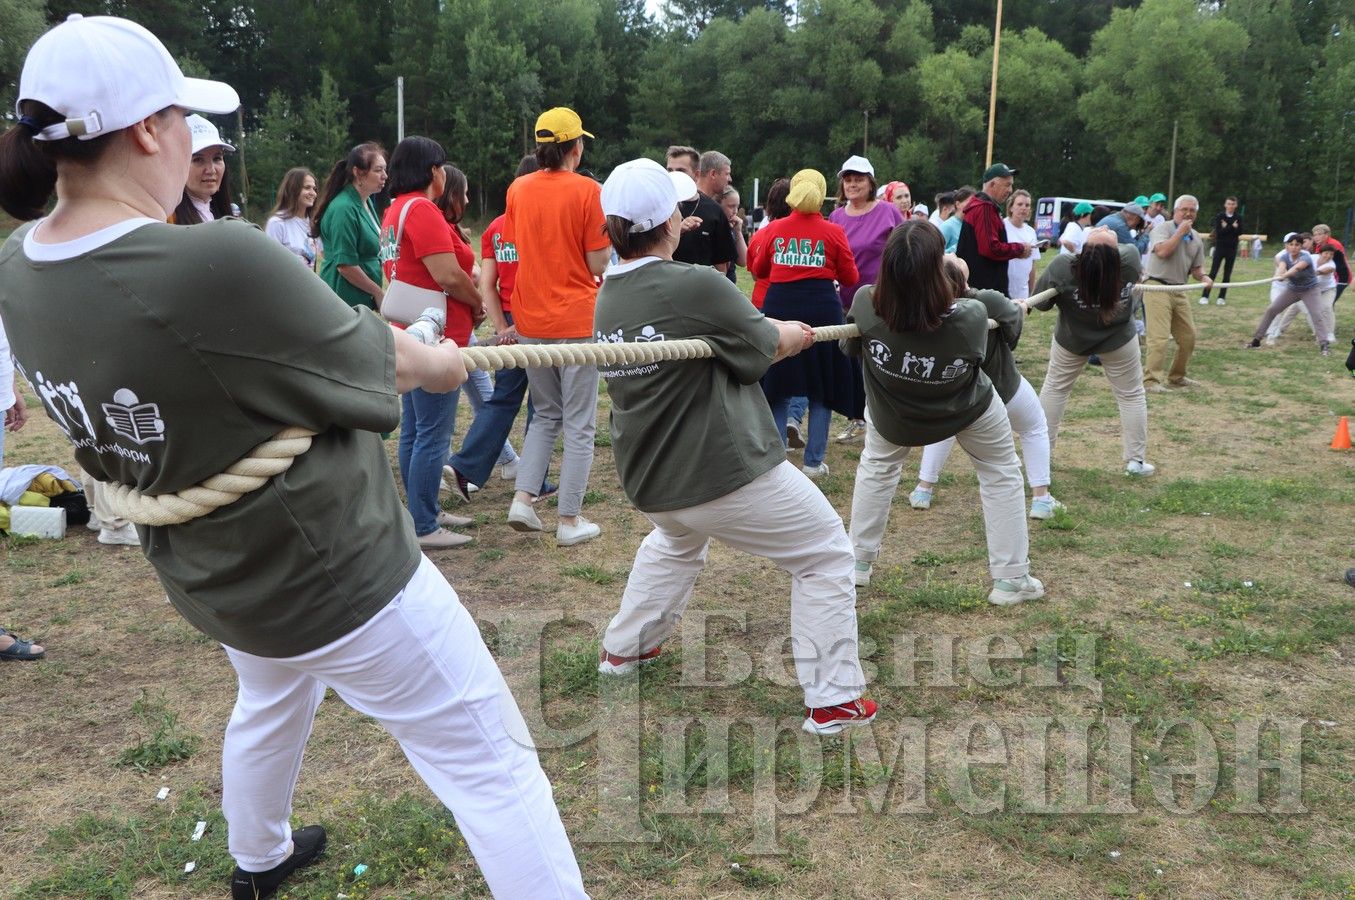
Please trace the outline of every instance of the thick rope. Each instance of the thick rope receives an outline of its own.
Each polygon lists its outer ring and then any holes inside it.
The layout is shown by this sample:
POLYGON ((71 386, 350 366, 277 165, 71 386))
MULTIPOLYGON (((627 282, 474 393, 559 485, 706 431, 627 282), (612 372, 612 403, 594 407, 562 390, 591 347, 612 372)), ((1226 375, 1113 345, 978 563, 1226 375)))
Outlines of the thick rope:
MULTIPOLYGON (((195 519, 235 502, 290 468, 295 458, 309 449, 315 432, 290 426, 257 447, 222 473, 208 478, 199 484, 171 494, 147 495, 128 485, 108 482, 105 499, 113 514, 136 524, 159 526, 179 524, 195 519)), ((702 339, 620 343, 532 344, 462 347, 460 353, 468 371, 579 365, 628 365, 713 357, 715 351, 702 339)), ((861 336, 855 323, 814 328, 814 341, 834 341, 861 336)), ((1029 298, 1032 303, 1055 295, 1052 289, 1029 298)), ((997 323, 989 319, 989 329, 997 328, 997 323)))
MULTIPOLYGON (((1195 287, 1204 287, 1200 284, 1192 285, 1188 284, 1176 285, 1152 284, 1146 282, 1133 284, 1132 290, 1143 293, 1152 292, 1186 292, 1195 287)), ((1278 280, 1274 276, 1269 278, 1243 282, 1227 283, 1214 283, 1210 289, 1240 288, 1264 285, 1278 280)))

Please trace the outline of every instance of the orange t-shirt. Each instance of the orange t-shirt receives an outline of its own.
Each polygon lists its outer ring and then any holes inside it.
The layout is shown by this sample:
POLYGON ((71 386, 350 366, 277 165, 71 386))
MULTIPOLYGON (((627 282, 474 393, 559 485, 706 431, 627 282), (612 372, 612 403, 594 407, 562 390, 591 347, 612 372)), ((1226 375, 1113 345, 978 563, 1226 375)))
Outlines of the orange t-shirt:
POLYGON ((609 247, 600 200, 601 185, 590 178, 562 170, 543 170, 515 179, 509 187, 501 239, 516 246, 519 263, 512 301, 514 321, 519 333, 528 337, 548 339, 592 338, 597 283, 586 262, 585 253, 609 247))

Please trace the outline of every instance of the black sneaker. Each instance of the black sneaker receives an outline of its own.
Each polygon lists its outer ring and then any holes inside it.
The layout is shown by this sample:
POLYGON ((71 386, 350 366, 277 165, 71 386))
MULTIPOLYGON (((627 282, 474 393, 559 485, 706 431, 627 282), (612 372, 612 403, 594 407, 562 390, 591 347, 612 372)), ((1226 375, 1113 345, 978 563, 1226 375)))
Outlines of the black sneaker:
POLYGON ((1101 366, 1102 364, 1100 357, 1095 354, 1089 356, 1087 361, 1089 365, 1096 366, 1101 366))
POLYGON ((286 877, 296 870, 311 865, 325 849, 327 841, 326 832, 322 826, 311 825, 292 832, 294 851, 290 857, 277 866, 264 872, 249 872, 237 866, 231 879, 232 895, 233 900, 261 900, 272 896, 286 877))

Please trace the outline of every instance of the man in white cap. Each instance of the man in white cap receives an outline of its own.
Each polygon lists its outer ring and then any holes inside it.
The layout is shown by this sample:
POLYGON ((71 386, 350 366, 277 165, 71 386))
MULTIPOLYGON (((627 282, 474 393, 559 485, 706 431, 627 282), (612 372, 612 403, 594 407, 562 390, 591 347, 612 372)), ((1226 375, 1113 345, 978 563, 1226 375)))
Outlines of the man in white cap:
POLYGON ((814 342, 808 325, 767 319, 718 273, 673 261, 682 219, 676 189, 655 162, 639 159, 619 166, 604 183, 601 199, 609 236, 621 261, 607 271, 594 316, 598 340, 647 343, 699 337, 712 347, 713 358, 602 366, 609 390, 614 454, 623 490, 655 526, 638 550, 618 612, 603 638, 599 672, 621 676, 656 658, 682 618, 712 538, 773 561, 791 576, 791 642, 806 706, 804 731, 830 735, 872 721, 878 707, 864 696, 865 679, 858 659, 853 555, 839 516, 813 483, 788 460, 758 380, 773 362, 794 355, 814 342))

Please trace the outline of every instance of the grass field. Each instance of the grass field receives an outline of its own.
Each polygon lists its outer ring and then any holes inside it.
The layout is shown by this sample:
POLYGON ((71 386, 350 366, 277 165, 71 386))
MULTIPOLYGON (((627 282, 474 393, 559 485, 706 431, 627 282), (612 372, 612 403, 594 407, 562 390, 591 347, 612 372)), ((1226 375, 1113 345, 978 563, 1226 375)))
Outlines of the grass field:
MULTIPOLYGON (((881 713, 873 727, 844 738, 806 740, 796 732, 803 708, 784 659, 789 579, 764 561, 714 546, 681 639, 638 679, 599 684, 594 669, 599 631, 614 611, 647 521, 627 504, 614 474, 604 394, 587 513, 604 527, 601 539, 569 550, 510 531, 503 522, 512 486, 496 478, 473 498, 475 544, 434 557, 479 621, 532 726, 591 893, 597 897, 1355 897, 1355 594, 1340 577, 1354 563, 1355 455, 1327 449, 1339 415, 1355 415, 1355 384, 1341 365, 1347 348, 1320 359, 1300 318, 1278 348, 1242 353, 1267 292, 1234 291, 1227 307, 1194 307, 1200 340, 1190 373, 1204 386, 1149 397, 1151 480, 1122 476, 1117 409, 1099 370, 1089 369, 1076 386, 1054 458, 1054 492, 1069 509, 1048 523, 1031 523, 1032 571, 1047 584, 1047 598, 1010 609, 990 607, 976 479, 966 457, 953 454, 930 512, 907 508, 916 457, 906 471, 873 585, 858 596, 861 635, 881 713)), ((138 550, 102 547, 80 527, 58 543, 15 538, 1 544, 0 624, 50 646, 45 662, 0 666, 6 713, 0 748, 7 798, 0 819, 0 896, 181 898, 223 896, 230 865, 219 808, 221 736, 235 696, 225 655, 175 615, 138 550), (197 820, 208 822, 202 842, 189 841, 197 820)), ((288 898, 482 896, 486 890, 454 826, 383 731, 331 697, 321 708, 296 797, 296 820, 329 828, 329 853, 283 892, 288 898)), ((70 464, 70 451, 41 416, 7 445, 6 462, 70 464)), ((859 447, 831 444, 823 491, 846 517, 859 447)), ((1022 371, 1039 388, 1054 317, 1033 316, 1018 352, 1022 371)), ((1355 327, 1355 305, 1338 303, 1338 333, 1347 341, 1355 327)), ((1241 262, 1236 280, 1266 277, 1265 264, 1241 262)))

